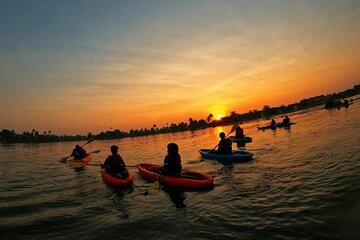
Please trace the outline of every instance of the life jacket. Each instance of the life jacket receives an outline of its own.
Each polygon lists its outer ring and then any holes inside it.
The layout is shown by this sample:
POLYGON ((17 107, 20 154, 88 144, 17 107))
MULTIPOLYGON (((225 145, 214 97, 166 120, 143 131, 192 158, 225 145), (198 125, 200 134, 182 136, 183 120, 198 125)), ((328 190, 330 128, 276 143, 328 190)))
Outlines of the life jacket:
POLYGON ((125 164, 121 156, 117 154, 118 155, 109 155, 107 159, 106 159, 104 163, 104 167, 105 167, 107 172, 110 173, 119 173, 123 172, 126 168, 125 164))
POLYGON ((75 158, 73 159, 79 160, 85 157, 86 156, 86 152, 83 148, 79 147, 81 148, 75 148, 73 151, 72 156, 75 158))
POLYGON ((182 169, 181 160, 181 158, 179 154, 175 155, 167 155, 164 160, 164 168, 167 173, 168 174, 173 175, 180 174, 182 169))

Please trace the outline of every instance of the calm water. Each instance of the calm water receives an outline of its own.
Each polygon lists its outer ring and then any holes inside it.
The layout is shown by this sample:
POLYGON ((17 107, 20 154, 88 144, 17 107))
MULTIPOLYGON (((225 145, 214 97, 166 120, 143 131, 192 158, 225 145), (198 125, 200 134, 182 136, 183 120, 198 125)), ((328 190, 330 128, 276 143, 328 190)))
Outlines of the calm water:
MULTIPOLYGON (((246 149, 254 153, 254 161, 225 166, 212 160, 201 160, 197 150, 204 148, 212 148, 218 141, 217 135, 222 128, 213 128, 195 132, 188 132, 108 141, 96 141, 86 146, 87 151, 101 149, 100 153, 93 156, 93 163, 102 162, 109 153, 109 145, 119 144, 121 154, 129 166, 144 162, 161 164, 169 142, 178 142, 184 167, 208 173, 215 178, 215 188, 209 191, 189 192, 176 192, 163 188, 148 195, 143 194, 149 189, 150 184, 142 179, 134 168, 130 169, 135 175, 135 186, 129 190, 119 190, 110 188, 102 182, 98 167, 88 166, 82 171, 76 171, 59 162, 60 158, 68 155, 75 143, 29 144, 0 145, 0 229, 1 239, 199 239, 360 239, 360 105, 358 101, 347 109, 329 111, 316 109, 290 115, 293 121, 298 122, 289 130, 257 131, 255 126, 264 125, 267 121, 252 122, 243 125, 246 134, 253 137, 253 143, 247 144, 246 149)), ((230 127, 222 127, 226 133, 230 127)))

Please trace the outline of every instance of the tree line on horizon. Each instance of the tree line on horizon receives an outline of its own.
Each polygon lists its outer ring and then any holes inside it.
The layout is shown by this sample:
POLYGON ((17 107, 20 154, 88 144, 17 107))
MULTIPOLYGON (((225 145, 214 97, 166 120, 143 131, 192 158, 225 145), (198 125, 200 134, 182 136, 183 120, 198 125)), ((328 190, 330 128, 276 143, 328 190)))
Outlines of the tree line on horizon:
POLYGON ((285 114, 297 111, 322 105, 330 99, 333 100, 347 98, 360 94, 360 84, 353 87, 342 92, 325 95, 322 95, 301 100, 300 102, 287 105, 288 106, 282 105, 278 107, 270 107, 269 105, 265 105, 262 110, 251 110, 247 113, 239 114, 234 111, 219 120, 213 120, 213 115, 211 112, 206 119, 197 120, 192 118, 189 118, 188 122, 181 122, 177 124, 173 123, 169 124, 160 128, 155 123, 151 128, 131 129, 128 132, 117 129, 109 131, 101 132, 97 134, 93 134, 90 132, 86 135, 56 135, 49 131, 40 132, 34 129, 30 132, 26 131, 22 133, 17 133, 13 130, 3 129, 0 133, 0 142, 7 143, 38 143, 53 142, 80 141, 95 138, 99 140, 112 139, 117 139, 127 137, 147 136, 148 135, 187 131, 194 131, 211 127, 222 126, 232 124, 236 122, 242 122, 265 118, 281 114, 285 114))

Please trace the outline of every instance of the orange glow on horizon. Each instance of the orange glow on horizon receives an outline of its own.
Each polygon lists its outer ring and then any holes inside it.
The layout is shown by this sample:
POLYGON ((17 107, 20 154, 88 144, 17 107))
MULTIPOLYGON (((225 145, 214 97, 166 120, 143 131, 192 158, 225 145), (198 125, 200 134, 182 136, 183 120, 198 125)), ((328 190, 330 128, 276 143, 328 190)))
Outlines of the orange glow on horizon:
MULTIPOLYGON (((234 3, 221 4, 219 0, 213 13, 229 13, 230 18, 210 17, 207 7, 193 13, 193 3, 187 11, 191 17, 185 17, 180 10, 177 16, 164 11, 162 17, 150 17, 149 29, 133 21, 127 21, 135 25, 118 24, 117 14, 93 19, 104 19, 109 29, 91 39, 76 37, 73 47, 85 45, 75 51, 61 51, 69 47, 66 41, 57 42, 55 37, 46 38, 44 44, 38 45, 38 38, 42 33, 29 35, 28 51, 5 51, 2 58, 5 65, 0 71, 1 80, 0 97, 0 127, 18 132, 36 130, 52 131, 57 134, 93 134, 112 129, 127 131, 131 129, 152 128, 154 124, 158 128, 182 122, 188 123, 190 118, 194 120, 217 120, 230 115, 232 111, 241 114, 254 110, 261 110, 265 104, 273 107, 295 103, 314 96, 343 91, 359 83, 360 42, 357 24, 360 18, 359 10, 346 3, 323 4, 329 10, 316 12, 312 3, 304 4, 305 20, 302 14, 280 14, 270 11, 268 15, 247 21, 246 17, 256 16, 257 9, 251 14, 238 14, 249 10, 234 3), (45 46, 57 46, 61 43, 53 53, 45 46), (201 11, 202 21, 193 21, 201 11), (32 60, 40 54, 43 60, 39 62, 32 60), (24 59, 21 61, 7 61, 7 59, 24 59), (212 28, 203 28, 205 23, 212 28), (217 11, 221 6, 224 11, 217 11)), ((17 21, 9 21, 4 24, 15 24, 13 33, 5 36, 8 49, 15 49, 28 29, 21 33, 17 21)), ((294 10, 299 13, 297 4, 276 5, 268 10, 294 10)), ((94 36, 91 28, 86 28, 83 36, 94 36)))

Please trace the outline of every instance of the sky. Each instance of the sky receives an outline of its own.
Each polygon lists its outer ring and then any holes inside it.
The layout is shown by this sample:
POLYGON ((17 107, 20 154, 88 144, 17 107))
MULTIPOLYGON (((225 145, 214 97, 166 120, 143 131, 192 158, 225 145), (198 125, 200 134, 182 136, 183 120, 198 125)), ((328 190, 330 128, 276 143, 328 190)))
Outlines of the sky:
POLYGON ((342 91, 360 82, 360 1, 356 0, 246 0, 188 0, 179 1, 171 0, 102 0, 39 0, 35 1, 19 0, 0 0, 0 129, 13 129, 17 132, 30 131, 34 128, 41 131, 48 130, 58 134, 96 133, 113 129, 127 131, 131 129, 150 128, 154 124, 160 127, 170 123, 188 122, 188 118, 205 119, 211 113, 215 115, 227 115, 232 111, 243 113, 253 109, 261 109, 265 105, 276 106, 290 104, 312 96, 342 91))

